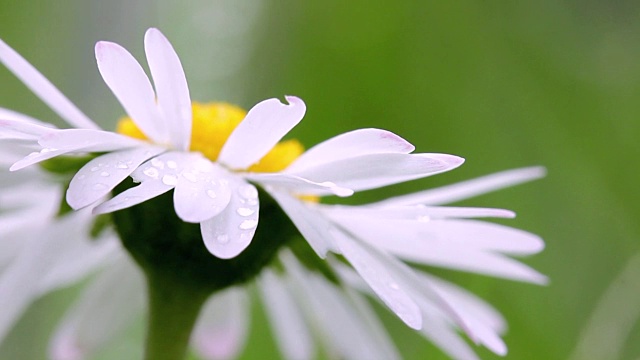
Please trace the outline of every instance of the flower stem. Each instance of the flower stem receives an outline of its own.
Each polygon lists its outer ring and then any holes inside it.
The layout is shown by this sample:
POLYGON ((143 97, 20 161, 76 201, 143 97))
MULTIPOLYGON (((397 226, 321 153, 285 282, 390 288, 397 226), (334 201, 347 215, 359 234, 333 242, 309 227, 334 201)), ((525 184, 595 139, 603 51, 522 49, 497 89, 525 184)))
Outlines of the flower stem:
POLYGON ((185 358, 188 349, 190 336, 201 308, 208 297, 207 293, 201 292, 188 285, 166 279, 160 279, 147 275, 149 306, 148 324, 145 355, 146 360, 180 360, 185 358))

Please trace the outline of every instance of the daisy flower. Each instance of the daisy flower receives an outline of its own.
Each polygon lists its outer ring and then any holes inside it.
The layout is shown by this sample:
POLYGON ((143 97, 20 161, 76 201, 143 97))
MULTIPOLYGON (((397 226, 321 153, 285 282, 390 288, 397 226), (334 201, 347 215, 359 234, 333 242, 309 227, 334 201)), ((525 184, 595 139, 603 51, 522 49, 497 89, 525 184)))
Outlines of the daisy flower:
MULTIPOLYGON (((325 205, 318 200, 325 195, 348 196, 356 192, 421 178, 457 168, 464 159, 448 154, 414 153, 414 146, 397 135, 382 129, 360 129, 336 136, 305 151, 296 140, 280 141, 302 119, 307 108, 301 99, 287 95, 287 105, 274 98, 259 103, 247 112, 227 104, 192 104, 182 66, 169 41, 155 28, 145 34, 145 49, 154 87, 136 60, 123 47, 107 41, 96 44, 96 57, 101 75, 129 116, 119 122, 117 132, 102 131, 10 47, 0 41, 0 60, 75 129, 57 129, 8 110, 0 109, 0 139, 10 139, 37 149, 11 166, 14 171, 55 157, 90 153, 95 155, 71 178, 65 199, 73 209, 92 208, 93 214, 152 209, 133 206, 158 200, 171 190, 175 213, 182 222, 200 224, 200 234, 208 251, 220 259, 240 259, 256 234, 261 206, 278 204, 313 251, 310 256, 293 241, 274 244, 257 244, 260 254, 278 254, 276 268, 285 272, 260 269, 271 260, 248 255, 237 262, 218 262, 213 267, 215 275, 238 277, 224 286, 240 283, 256 276, 267 306, 275 315, 272 322, 281 335, 310 322, 329 349, 344 358, 355 358, 375 342, 390 359, 398 356, 379 328, 359 294, 374 295, 412 329, 419 330, 454 358, 476 358, 456 331, 463 331, 471 340, 502 356, 508 351, 500 336, 506 328, 500 315, 480 300, 457 287, 412 268, 411 264, 438 266, 534 283, 545 283, 547 278, 510 257, 539 253, 545 245, 538 236, 516 229, 473 219, 486 217, 511 218, 514 213, 500 209, 445 207, 439 205, 543 176, 543 168, 529 168, 506 172, 460 184, 357 206, 325 205), (294 298, 306 315, 286 317, 278 303, 294 303, 294 298), (236 265, 250 267, 248 276, 236 265), (130 176, 136 185, 131 186, 124 181, 130 176), (358 333, 350 337, 345 331, 358 333)), ((291 339, 280 338, 280 346, 288 357, 310 354, 311 345, 291 344, 291 339)), ((79 316, 70 316, 69 325, 57 338, 68 339, 83 333, 79 316)), ((266 223, 267 238, 289 235, 273 230, 280 225, 266 223)), ((194 271, 171 275, 190 285, 194 271)), ((215 350, 242 337, 225 338, 223 334, 215 350)), ((154 253, 180 257, 181 252, 161 250, 154 253)), ((189 256, 176 264, 196 266, 189 256)), ((146 212, 143 216, 152 223, 160 221, 146 212)), ((164 234, 176 244, 178 233, 164 234)), ((72 354, 74 346, 58 346, 72 354)), ((131 237, 139 237, 135 225, 131 237)))
MULTIPOLYGON (((257 173, 251 169, 272 152, 279 152, 277 144, 303 117, 306 107, 300 98, 287 96, 288 106, 275 99, 266 100, 254 106, 231 133, 212 133, 213 128, 194 116, 186 79, 178 57, 168 41, 158 29, 149 29, 145 36, 145 50, 155 90, 142 68, 129 52, 117 44, 102 41, 96 44, 96 57, 100 73, 131 119, 120 124, 120 134, 101 130, 28 63, 4 43, 0 43, 0 60, 46 103, 76 129, 56 129, 38 124, 19 114, 5 114, 0 123, 0 137, 22 138, 37 143, 39 150, 12 164, 11 171, 62 155, 85 153, 101 153, 77 172, 69 185, 66 198, 73 210, 88 207, 101 200, 130 175, 138 184, 94 208, 96 214, 111 212, 130 207, 172 190, 176 214, 185 222, 200 223, 203 239, 209 251, 219 258, 234 258, 250 244, 258 222, 259 204, 256 187, 247 180, 263 185, 276 185, 296 194, 323 194, 328 192, 341 196, 351 195, 353 191, 373 188, 443 172, 459 166, 463 160, 456 156, 441 154, 409 154, 414 147, 390 132, 372 129, 349 133, 335 140, 352 152, 348 155, 331 153, 332 149, 307 153, 285 172, 257 173)), ((319 252, 327 251, 317 244, 319 252)))

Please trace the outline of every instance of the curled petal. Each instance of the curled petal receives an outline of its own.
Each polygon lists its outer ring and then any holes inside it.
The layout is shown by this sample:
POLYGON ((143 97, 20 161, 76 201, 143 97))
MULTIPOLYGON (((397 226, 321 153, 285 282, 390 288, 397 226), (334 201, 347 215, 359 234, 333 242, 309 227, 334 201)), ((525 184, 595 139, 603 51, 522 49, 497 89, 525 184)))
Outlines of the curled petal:
POLYGON ((300 122, 306 112, 306 106, 302 100, 292 96, 285 96, 290 105, 283 104, 277 99, 270 99, 260 102, 251 109, 243 120, 232 133, 221 150, 218 161, 233 169, 245 169, 258 161, 272 149, 278 142, 285 135, 296 125, 300 122))
POLYGON ((416 148, 411 144, 399 136, 389 131, 378 129, 359 129, 336 136, 317 145, 311 148, 305 152, 292 163, 286 170, 292 172, 299 171, 303 169, 349 158, 372 154, 395 153, 401 153, 408 154, 416 148))

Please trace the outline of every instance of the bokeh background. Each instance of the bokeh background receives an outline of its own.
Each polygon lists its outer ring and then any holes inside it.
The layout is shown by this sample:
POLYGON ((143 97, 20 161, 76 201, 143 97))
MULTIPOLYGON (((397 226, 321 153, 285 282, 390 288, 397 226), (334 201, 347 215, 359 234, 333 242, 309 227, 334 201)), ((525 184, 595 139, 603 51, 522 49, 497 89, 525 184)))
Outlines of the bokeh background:
MULTIPOLYGON (((543 287, 436 269, 438 274, 468 288, 498 307, 511 326, 506 337, 510 359, 636 359, 640 354, 640 266, 636 257, 640 252, 640 192, 637 188, 640 123, 640 5, 637 1, 571 0, 545 0, 524 2, 371 0, 341 1, 197 0, 186 2, 140 0, 90 1, 0 0, 0 37, 19 51, 89 115, 109 129, 123 112, 98 75, 93 56, 93 45, 98 39, 119 42, 143 60, 142 38, 146 27, 157 26, 167 35, 182 58, 194 100, 222 100, 248 107, 265 98, 294 94, 303 98, 309 108, 305 119, 292 134, 309 146, 338 133, 362 127, 377 127, 392 130, 415 144, 419 152, 444 152, 466 157, 466 165, 452 172, 386 189, 364 193, 351 200, 356 202, 450 183, 511 168, 533 165, 546 165, 549 175, 543 180, 465 201, 464 205, 502 207, 515 210, 519 217, 506 223, 542 235, 548 246, 542 254, 523 260, 550 277, 551 284, 543 287)), ((38 301, 0 347, 0 359, 45 359, 47 338, 78 289, 58 291, 38 301)), ((55 123, 61 121, 3 67, 0 71, 0 105, 55 123)), ((409 359, 445 359, 444 355, 385 312, 380 313, 402 353, 409 359)), ((260 307, 254 306, 251 335, 243 359, 278 358, 277 352, 260 307)), ((98 359, 139 358, 143 319, 101 353, 98 359)), ((498 358, 483 349, 477 350, 483 359, 498 358)))

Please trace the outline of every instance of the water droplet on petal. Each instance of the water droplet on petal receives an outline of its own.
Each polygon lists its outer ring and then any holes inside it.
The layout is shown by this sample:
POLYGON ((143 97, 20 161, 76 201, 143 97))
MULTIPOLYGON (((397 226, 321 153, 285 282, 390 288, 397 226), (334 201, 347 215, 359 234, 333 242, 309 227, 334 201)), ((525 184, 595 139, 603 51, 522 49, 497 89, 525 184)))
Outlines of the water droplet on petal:
POLYGON ((110 174, 108 172, 104 171, 100 173, 100 176, 104 177, 108 177, 110 174))
POLYGON ((172 160, 168 160, 166 164, 169 169, 176 169, 178 166, 176 162, 172 160))
POLYGON ((256 199, 258 197, 258 193, 256 188, 255 187, 251 185, 246 184, 239 187, 238 191, 241 197, 250 200, 256 199))
POLYGON ((255 228, 257 226, 258 222, 257 220, 243 220, 239 226, 239 228, 242 230, 247 230, 255 228))
POLYGON ((207 190, 206 193, 209 197, 213 199, 217 197, 217 193, 216 195, 215 191, 211 190, 207 190))
POLYGON ((100 167, 95 166, 91 168, 90 171, 94 172, 100 169, 98 168, 100 167))
POLYGON ((108 187, 104 184, 100 183, 97 183, 93 185, 93 189, 96 190, 103 190, 107 188, 108 187))
POLYGON ((243 217, 249 216, 255 213, 255 210, 254 210, 250 208, 239 208, 235 211, 241 216, 245 216, 243 217))
POLYGON ((425 215, 421 215, 423 216, 418 216, 417 220, 420 222, 428 222, 430 221, 430 217, 425 215))
POLYGON ((158 178, 159 174, 158 170, 154 168, 150 167, 143 171, 144 174, 150 177, 155 179, 158 178))
POLYGON ((229 242, 229 238, 228 235, 224 234, 223 234, 216 236, 216 241, 221 244, 225 244, 229 242))
POLYGON ((176 176, 172 175, 165 175, 164 177, 163 175, 162 182, 166 185, 170 186, 174 186, 177 184, 178 180, 176 176))
POLYGON ((157 158, 153 158, 151 161, 152 166, 153 166, 160 169, 164 169, 165 163, 157 158))
POLYGON ((78 180, 82 180, 86 178, 86 176, 84 175, 79 175, 78 178, 78 180))
POLYGON ((128 165, 126 163, 120 162, 119 162, 116 167, 119 169, 128 169, 128 165))
POLYGON ((400 289, 398 284, 394 282, 392 282, 388 284, 390 288, 394 290, 398 290, 400 289))

